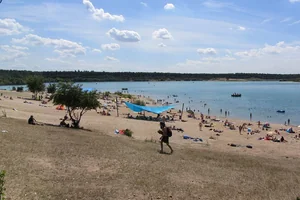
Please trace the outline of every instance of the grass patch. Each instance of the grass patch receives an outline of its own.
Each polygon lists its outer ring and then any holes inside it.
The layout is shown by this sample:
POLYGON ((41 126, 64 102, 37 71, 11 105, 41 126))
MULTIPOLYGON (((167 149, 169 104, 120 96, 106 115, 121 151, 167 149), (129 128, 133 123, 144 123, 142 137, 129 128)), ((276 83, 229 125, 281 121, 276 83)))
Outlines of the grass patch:
POLYGON ((5 182, 4 177, 5 179, 5 174, 6 172, 2 170, 1 172, 0 170, 0 200, 4 200, 5 198, 5 193, 4 195, 5 190, 6 190, 4 186, 5 182))

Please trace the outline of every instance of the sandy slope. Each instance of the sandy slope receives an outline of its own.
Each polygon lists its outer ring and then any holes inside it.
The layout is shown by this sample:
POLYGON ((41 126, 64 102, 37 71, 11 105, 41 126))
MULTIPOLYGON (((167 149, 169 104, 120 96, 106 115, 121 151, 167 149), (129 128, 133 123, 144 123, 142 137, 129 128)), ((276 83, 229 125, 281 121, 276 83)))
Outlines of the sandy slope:
POLYGON ((287 199, 295 200, 300 194, 299 187, 300 181, 299 168, 300 160, 295 158, 263 158, 242 153, 220 152, 207 148, 198 149, 174 144, 175 153, 171 155, 157 154, 158 144, 128 138, 124 136, 109 136, 98 131, 91 132, 44 126, 35 126, 27 125, 25 120, 0 118, 0 127, 9 133, 0 133, 0 169, 5 169, 7 173, 6 179, 7 199, 14 200, 33 200, 44 199, 69 200, 128 199, 241 199, 274 199, 278 200, 287 199))

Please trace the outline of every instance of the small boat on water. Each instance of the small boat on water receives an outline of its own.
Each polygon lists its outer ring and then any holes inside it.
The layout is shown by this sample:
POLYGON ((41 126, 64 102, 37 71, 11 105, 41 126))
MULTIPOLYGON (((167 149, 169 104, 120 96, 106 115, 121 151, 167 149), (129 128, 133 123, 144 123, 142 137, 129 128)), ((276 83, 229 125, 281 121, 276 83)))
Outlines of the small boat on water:
POLYGON ((230 96, 233 97, 241 97, 242 95, 238 93, 234 93, 230 96))
POLYGON ((277 113, 285 113, 285 110, 277 110, 277 113))

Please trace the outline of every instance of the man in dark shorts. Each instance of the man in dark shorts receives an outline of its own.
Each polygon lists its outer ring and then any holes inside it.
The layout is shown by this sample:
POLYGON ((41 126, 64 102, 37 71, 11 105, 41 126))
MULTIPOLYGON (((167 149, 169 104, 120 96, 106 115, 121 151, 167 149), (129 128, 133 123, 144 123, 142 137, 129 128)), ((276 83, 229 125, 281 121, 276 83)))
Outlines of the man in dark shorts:
POLYGON ((173 149, 172 148, 169 144, 168 128, 164 122, 160 122, 160 127, 161 129, 160 134, 162 134, 161 139, 160 137, 161 148, 160 153, 164 153, 163 148, 163 143, 164 143, 170 148, 171 152, 170 151, 171 155, 173 153, 173 149))

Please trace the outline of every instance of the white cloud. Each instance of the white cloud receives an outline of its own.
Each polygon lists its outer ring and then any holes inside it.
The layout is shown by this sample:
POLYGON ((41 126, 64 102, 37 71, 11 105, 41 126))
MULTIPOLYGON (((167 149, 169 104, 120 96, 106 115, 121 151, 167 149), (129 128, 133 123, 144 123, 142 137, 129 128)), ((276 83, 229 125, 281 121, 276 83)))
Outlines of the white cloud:
POLYGON ((14 37, 12 40, 13 43, 17 43, 25 45, 29 45, 42 46, 40 45, 49 46, 53 46, 55 50, 54 51, 63 57, 68 56, 74 57, 77 55, 81 55, 86 53, 86 48, 81 45, 81 44, 67 40, 61 39, 54 39, 41 37, 37 35, 30 34, 20 39, 16 39, 14 37))
POLYGON ((248 51, 236 52, 235 55, 241 57, 259 57, 265 55, 271 55, 285 53, 289 54, 290 53, 298 52, 300 50, 300 46, 294 45, 290 45, 284 44, 286 43, 282 41, 272 46, 267 44, 262 48, 254 49, 252 49, 248 51))
POLYGON ((92 52, 99 53, 103 52, 99 49, 93 49, 92 52))
POLYGON ((269 22, 273 20, 270 18, 268 19, 266 19, 261 22, 261 24, 264 24, 269 22))
POLYGON ((206 57, 199 60, 192 60, 188 59, 183 63, 177 63, 177 66, 185 67, 190 66, 197 66, 206 65, 219 64, 225 62, 235 61, 236 59, 236 58, 229 56, 226 56, 222 57, 206 57))
POLYGON ((217 53, 217 51, 213 48, 209 48, 203 49, 199 48, 198 50, 197 48, 197 52, 201 55, 216 55, 217 53))
POLYGON ((171 10, 175 9, 175 6, 173 4, 169 3, 167 3, 164 7, 165 10, 171 10))
POLYGON ((56 58, 45 58, 46 61, 52 62, 56 62, 66 64, 71 64, 71 62, 63 60, 56 58))
POLYGON ((158 44, 159 47, 166 47, 166 45, 162 43, 158 44))
POLYGON ((111 28, 107 33, 110 37, 116 40, 123 42, 139 42, 141 39, 140 35, 136 32, 135 31, 123 30, 119 30, 115 28, 111 28))
POLYGON ((119 62, 120 61, 116 58, 108 56, 107 55, 104 59, 104 60, 109 61, 119 62))
POLYGON ((238 30, 243 31, 247 30, 246 29, 245 27, 241 26, 240 27, 239 25, 238 30))
POLYGON ((296 21, 288 25, 292 25, 299 24, 300 22, 300 20, 296 21))
POLYGON ((102 49, 104 50, 108 50, 112 51, 119 50, 120 49, 120 45, 116 43, 112 43, 110 44, 105 44, 101 45, 102 49))
POLYGON ((171 34, 166 28, 162 28, 162 29, 157 30, 153 32, 152 37, 155 39, 172 39, 172 35, 171 34))
POLYGON ((288 0, 292 3, 300 2, 300 0, 288 0))
POLYGON ((286 18, 279 22, 281 22, 282 23, 287 22, 293 19, 290 17, 288 17, 286 18))
POLYGON ((144 2, 141 2, 139 3, 145 7, 148 7, 147 3, 144 2))
POLYGON ((11 45, 13 46, 5 45, 0 45, 0 50, 1 50, 7 53, 3 55, 5 56, 1 56, 0 59, 2 61, 8 61, 17 60, 17 59, 25 57, 29 55, 27 52, 23 52, 28 50, 28 48, 26 47, 17 46, 11 45))
POLYGON ((95 20, 108 20, 120 22, 122 22, 126 19, 121 15, 112 15, 109 13, 105 13, 103 9, 102 8, 100 9, 95 8, 94 6, 90 0, 83 0, 83 3, 92 14, 92 15, 95 20))
POLYGON ((20 34, 24 32, 29 31, 29 29, 25 27, 24 27, 20 24, 14 19, 4 18, 6 19, 0 19, 0 36, 3 35, 15 35, 20 34))

